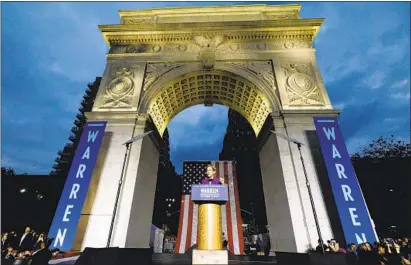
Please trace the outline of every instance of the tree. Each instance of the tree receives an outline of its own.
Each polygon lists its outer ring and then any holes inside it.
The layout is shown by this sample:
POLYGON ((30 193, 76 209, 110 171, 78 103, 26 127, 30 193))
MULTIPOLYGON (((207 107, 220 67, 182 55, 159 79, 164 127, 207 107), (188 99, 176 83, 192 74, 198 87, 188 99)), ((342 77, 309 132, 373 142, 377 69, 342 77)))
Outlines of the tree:
POLYGON ((13 168, 9 167, 10 168, 2 167, 1 168, 1 175, 2 177, 9 176, 15 176, 16 174, 13 168))
POLYGON ((411 161, 411 145, 403 141, 395 139, 393 135, 389 137, 380 137, 357 153, 352 156, 352 162, 354 167, 371 215, 375 223, 380 236, 402 236, 411 234, 411 222, 408 207, 408 203, 410 200, 409 176, 411 161))
POLYGON ((363 148, 359 153, 355 153, 352 157, 354 159, 381 159, 386 160, 388 159, 409 158, 411 157, 411 145, 401 140, 396 140, 392 134, 391 137, 380 137, 376 140, 373 140, 371 144, 367 147, 363 148))

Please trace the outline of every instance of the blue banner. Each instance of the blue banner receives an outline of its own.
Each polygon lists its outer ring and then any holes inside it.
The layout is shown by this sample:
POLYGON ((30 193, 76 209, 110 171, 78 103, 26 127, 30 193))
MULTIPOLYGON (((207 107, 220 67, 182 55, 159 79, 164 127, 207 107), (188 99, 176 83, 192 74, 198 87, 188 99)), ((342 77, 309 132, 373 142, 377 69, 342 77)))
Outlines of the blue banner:
POLYGON ((106 121, 101 122, 89 122, 85 124, 66 180, 64 188, 59 201, 51 227, 48 234, 48 238, 54 238, 51 248, 58 248, 63 251, 71 250, 79 220, 85 200, 94 168, 96 163, 99 151, 105 131, 106 121))
POLYGON ((192 185, 192 192, 191 199, 194 201, 207 201, 224 202, 228 200, 228 188, 226 184, 209 184, 211 185, 205 184, 207 185, 192 185))
POLYGON ((314 121, 321 148, 335 200, 340 219, 347 244, 354 243, 359 244, 363 242, 368 242, 372 243, 378 241, 368 211, 366 204, 347 150, 338 122, 336 118, 322 117, 314 117, 314 121))

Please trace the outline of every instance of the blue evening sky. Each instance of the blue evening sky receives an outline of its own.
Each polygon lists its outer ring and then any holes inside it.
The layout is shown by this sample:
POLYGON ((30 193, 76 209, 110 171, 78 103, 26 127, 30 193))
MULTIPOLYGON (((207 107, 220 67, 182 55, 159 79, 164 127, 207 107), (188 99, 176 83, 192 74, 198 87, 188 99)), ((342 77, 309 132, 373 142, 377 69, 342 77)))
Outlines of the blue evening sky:
MULTIPOLYGON (((19 173, 48 174, 59 149, 65 146, 87 83, 102 75, 105 67, 105 54, 108 49, 96 25, 119 23, 118 9, 146 9, 166 6, 248 4, 244 2, 102 2, 1 2, 1 33, 2 107, 1 111, 2 139, 1 143, 2 165, 15 168, 19 173)), ((340 122, 349 151, 354 152, 379 136, 393 135, 409 142, 410 118, 410 2, 353 2, 349 3, 335 2, 310 2, 302 4, 302 18, 326 18, 325 22, 315 42, 318 64, 333 105, 342 110, 340 122)), ((182 160, 205 160, 218 159, 227 123, 227 108, 222 106, 207 107, 195 106, 178 114, 169 125, 172 161, 180 172, 182 160)))

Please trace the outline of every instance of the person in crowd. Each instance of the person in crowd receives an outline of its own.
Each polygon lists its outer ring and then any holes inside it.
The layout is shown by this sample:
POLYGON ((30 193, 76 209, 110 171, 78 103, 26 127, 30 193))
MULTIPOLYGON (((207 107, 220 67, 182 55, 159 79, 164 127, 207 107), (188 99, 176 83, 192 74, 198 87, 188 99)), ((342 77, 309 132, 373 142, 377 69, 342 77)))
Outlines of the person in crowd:
POLYGON ((340 247, 339 241, 338 243, 335 239, 333 239, 329 241, 328 242, 329 251, 333 253, 342 253, 347 254, 347 251, 342 247, 340 247))
POLYGON ((24 259, 24 252, 20 252, 16 254, 15 261, 13 264, 14 265, 21 265, 26 264, 25 260, 24 259))
POLYGON ((356 244, 353 243, 349 244, 349 245, 347 253, 351 253, 350 254, 355 256, 356 258, 358 257, 357 248, 356 244))
POLYGON ((265 252, 265 242, 259 237, 257 237, 257 247, 258 251, 257 255, 263 256, 265 252))
POLYGON ((411 261, 411 245, 408 241, 408 238, 404 238, 401 243, 400 253, 402 257, 403 256, 407 259, 411 261))
POLYGON ((19 239, 19 244, 18 246, 19 250, 25 251, 26 250, 32 250, 33 246, 33 238, 31 232, 30 234, 31 229, 28 225, 25 229, 25 231, 21 236, 19 239))
POLYGON ((228 249, 228 241, 226 237, 224 231, 222 234, 222 241, 223 249, 228 249))
POLYGON ((383 245, 379 244, 377 246, 378 260, 378 264, 381 265, 387 265, 388 263, 388 258, 386 256, 386 250, 383 245))
POLYGON ((31 257, 31 252, 29 251, 22 251, 17 254, 17 257, 13 265, 27 265, 31 257))
POLYGON ((11 247, 15 248, 13 249, 17 248, 17 236, 15 232, 16 231, 10 231, 12 232, 8 233, 8 238, 7 238, 11 247))
POLYGON ((335 245, 336 252, 340 253, 347 254, 347 253, 346 249, 340 246, 339 242, 336 242, 335 245))
POLYGON ((322 253, 323 251, 325 252, 329 251, 329 247, 325 244, 319 239, 318 240, 318 244, 316 248, 315 249, 316 252, 322 253))
POLYGON ((384 245, 385 243, 387 253, 392 254, 390 253, 395 253, 399 254, 400 252, 400 245, 395 242, 396 241, 391 238, 388 238, 384 240, 384 245))
POLYGON ((8 238, 8 233, 4 233, 3 235, 2 233, 1 245, 1 249, 4 250, 5 250, 11 245, 8 238))
POLYGON ((40 244, 45 242, 45 238, 44 233, 40 233, 42 234, 38 235, 38 237, 34 245, 33 249, 38 249, 40 246, 40 244))
POLYGON ((370 244, 366 243, 361 243, 358 248, 358 260, 360 264, 365 265, 373 265, 377 264, 378 258, 377 253, 372 250, 372 248, 370 248, 370 244))
POLYGON ((52 256, 52 252, 46 247, 46 243, 43 241, 41 241, 37 250, 34 251, 31 255, 31 259, 28 264, 29 265, 47 265, 52 256))
POLYGON ((15 255, 14 250, 12 247, 8 247, 2 254, 2 259, 13 260, 15 259, 15 255))

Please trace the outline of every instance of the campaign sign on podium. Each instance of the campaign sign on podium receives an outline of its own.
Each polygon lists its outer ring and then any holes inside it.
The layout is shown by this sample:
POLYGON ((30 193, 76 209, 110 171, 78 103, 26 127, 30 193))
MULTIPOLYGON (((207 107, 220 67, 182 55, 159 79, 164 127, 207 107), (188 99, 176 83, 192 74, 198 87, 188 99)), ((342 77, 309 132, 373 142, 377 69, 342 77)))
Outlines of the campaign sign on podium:
POLYGON ((191 196, 193 201, 200 202, 226 202, 228 199, 228 189, 227 185, 223 184, 203 184, 201 185, 192 185, 192 194, 191 196))

